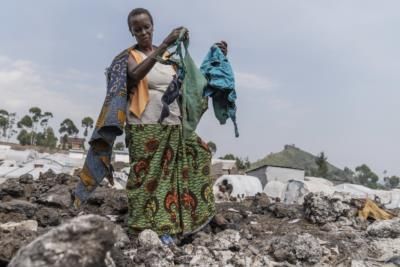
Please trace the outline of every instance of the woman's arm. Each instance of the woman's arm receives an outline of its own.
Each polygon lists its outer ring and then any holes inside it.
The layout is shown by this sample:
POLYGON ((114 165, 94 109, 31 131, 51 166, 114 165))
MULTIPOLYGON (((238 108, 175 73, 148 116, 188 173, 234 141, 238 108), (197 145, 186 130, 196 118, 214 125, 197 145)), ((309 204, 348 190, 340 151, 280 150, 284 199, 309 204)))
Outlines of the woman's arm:
MULTIPOLYGON (((139 64, 135 60, 133 57, 129 56, 128 61, 128 75, 132 80, 135 85, 141 80, 145 77, 155 64, 157 62, 155 58, 159 55, 162 56, 170 45, 172 45, 178 38, 181 32, 184 27, 180 27, 173 30, 165 39, 159 47, 158 47, 149 54, 148 57, 139 64)), ((188 38, 188 35, 185 36, 188 38)))
POLYGON ((129 56, 128 61, 128 75, 132 80, 134 84, 136 84, 146 76, 149 71, 150 71, 157 61, 156 60, 156 56, 159 55, 163 55, 169 46, 163 42, 162 44, 150 53, 147 58, 143 60, 139 65, 132 56, 129 56))

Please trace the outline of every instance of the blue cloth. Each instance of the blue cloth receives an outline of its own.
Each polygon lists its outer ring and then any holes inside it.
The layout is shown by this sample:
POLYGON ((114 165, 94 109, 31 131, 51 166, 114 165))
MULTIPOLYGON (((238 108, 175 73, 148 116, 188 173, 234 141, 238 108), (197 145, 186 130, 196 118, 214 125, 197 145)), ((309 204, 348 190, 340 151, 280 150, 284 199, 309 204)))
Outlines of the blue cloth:
POLYGON ((201 71, 206 78, 208 82, 203 94, 212 98, 215 116, 221 124, 225 124, 227 119, 229 118, 233 121, 236 138, 239 134, 236 119, 236 106, 235 102, 237 98, 235 88, 235 82, 233 70, 228 60, 217 45, 213 45, 206 56, 200 68, 201 71))
POLYGON ((107 89, 107 94, 91 138, 89 142, 90 146, 82 171, 78 174, 81 180, 78 184, 74 193, 76 206, 87 200, 90 195, 106 176, 112 183, 113 169, 111 163, 112 147, 117 136, 122 134, 125 122, 126 114, 126 108, 128 103, 127 98, 127 65, 130 49, 126 49, 116 56, 110 66, 106 71, 107 89))

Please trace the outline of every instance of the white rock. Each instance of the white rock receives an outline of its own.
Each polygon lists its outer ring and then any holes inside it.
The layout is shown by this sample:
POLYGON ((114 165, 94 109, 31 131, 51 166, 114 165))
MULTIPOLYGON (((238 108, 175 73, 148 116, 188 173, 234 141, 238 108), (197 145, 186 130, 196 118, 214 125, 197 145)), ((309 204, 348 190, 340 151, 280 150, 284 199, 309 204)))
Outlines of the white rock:
POLYGON ((225 251, 215 251, 214 254, 216 258, 220 262, 218 263, 223 265, 221 266, 225 266, 229 263, 227 263, 234 255, 234 253, 228 250, 223 250, 225 251))
POLYGON ((379 221, 374 222, 374 223, 369 226, 368 225, 367 231, 370 236, 373 236, 383 238, 395 238, 400 237, 400 218, 395 218, 395 219, 379 221))
POLYGON ((38 228, 38 222, 34 220, 24 220, 26 221, 16 222, 9 222, 2 224, 0 224, 0 229, 7 231, 18 231, 25 230, 32 231, 36 232, 38 228))
POLYGON ((162 244, 162 243, 157 234, 153 231, 149 229, 146 229, 140 233, 138 237, 139 243, 141 246, 148 247, 161 246, 162 244))
POLYGON ((240 233, 235 230, 229 229, 224 231, 220 232, 215 236, 212 248, 218 250, 227 250, 234 245, 238 244, 240 239, 240 233))

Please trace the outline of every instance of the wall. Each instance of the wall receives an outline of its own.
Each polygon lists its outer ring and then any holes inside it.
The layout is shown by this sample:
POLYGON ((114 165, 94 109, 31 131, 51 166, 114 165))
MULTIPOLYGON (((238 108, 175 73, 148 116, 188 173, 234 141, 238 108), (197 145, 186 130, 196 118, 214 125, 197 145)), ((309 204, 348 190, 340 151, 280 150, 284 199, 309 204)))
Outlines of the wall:
POLYGON ((260 179, 263 188, 264 188, 267 182, 266 173, 266 166, 265 166, 254 170, 246 172, 247 175, 254 176, 260 179))
POLYGON ((305 175, 305 171, 303 170, 293 169, 280 167, 276 167, 268 166, 265 171, 266 177, 267 182, 274 181, 279 181, 285 183, 286 183, 290 180, 304 180, 305 175))

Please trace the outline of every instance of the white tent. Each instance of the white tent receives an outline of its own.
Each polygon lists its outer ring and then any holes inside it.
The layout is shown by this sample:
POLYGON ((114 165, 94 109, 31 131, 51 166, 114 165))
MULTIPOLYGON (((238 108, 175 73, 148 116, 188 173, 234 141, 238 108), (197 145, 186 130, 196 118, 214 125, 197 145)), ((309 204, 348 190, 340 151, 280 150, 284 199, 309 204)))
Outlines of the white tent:
POLYGON ((328 195, 332 195, 335 191, 332 183, 324 178, 312 177, 305 177, 305 181, 292 180, 287 183, 287 186, 283 200, 286 203, 290 204, 295 203, 302 204, 304 201, 304 196, 311 192, 315 193, 322 192, 328 195))
POLYGON ((393 190, 375 190, 361 185, 351 184, 341 184, 334 187, 336 192, 346 193, 350 195, 355 198, 369 198, 373 200, 377 197, 379 198, 381 203, 385 205, 385 207, 391 209, 400 207, 400 190, 395 189, 393 190))
POLYGON ((282 201, 288 204, 294 203, 303 204, 304 196, 311 192, 323 192, 326 194, 332 194, 336 191, 334 191, 333 183, 323 178, 313 177, 305 177, 304 180, 300 180, 294 179, 287 182, 273 181, 268 182, 265 186, 263 191, 271 198, 278 198, 282 201))
POLYGON ((275 199, 278 198, 281 200, 283 200, 285 196, 285 194, 287 187, 287 183, 285 183, 278 181, 269 181, 265 186, 263 192, 268 196, 271 198, 275 199))
POLYGON ((232 191, 230 196, 234 197, 238 197, 240 198, 248 196, 253 196, 257 194, 262 192, 262 186, 260 180, 256 177, 244 175, 223 175, 216 180, 213 187, 213 191, 216 196, 220 192, 219 187, 225 181, 232 186, 232 191))

